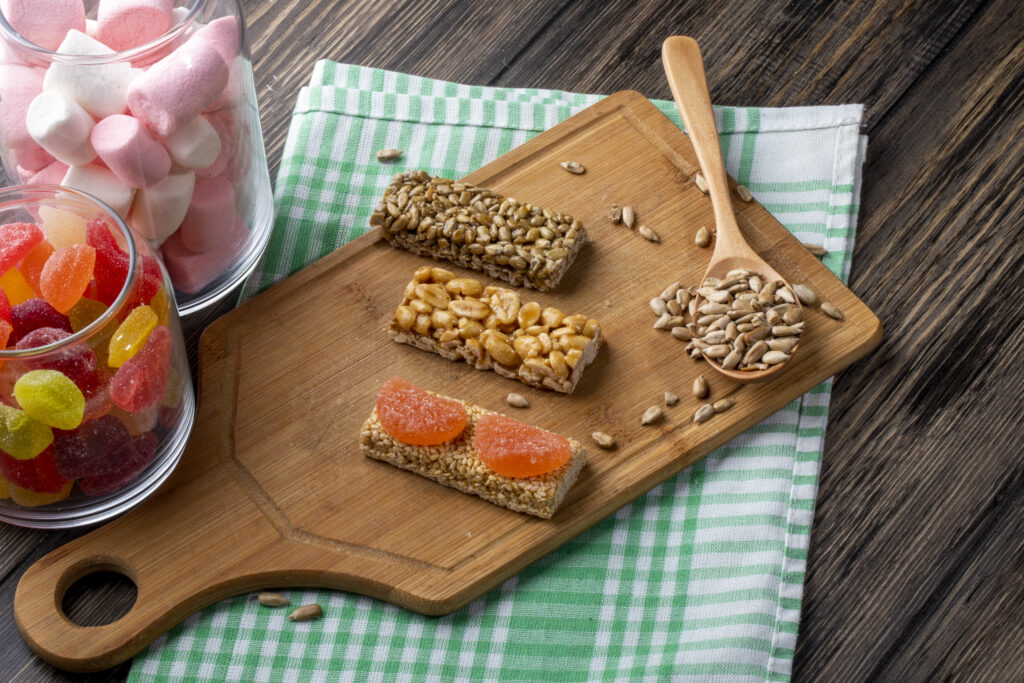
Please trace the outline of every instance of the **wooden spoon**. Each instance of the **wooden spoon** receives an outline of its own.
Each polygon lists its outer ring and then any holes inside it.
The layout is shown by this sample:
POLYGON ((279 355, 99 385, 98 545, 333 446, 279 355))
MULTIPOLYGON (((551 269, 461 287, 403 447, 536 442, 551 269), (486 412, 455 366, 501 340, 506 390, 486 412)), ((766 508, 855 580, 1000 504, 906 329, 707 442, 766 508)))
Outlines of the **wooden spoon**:
MULTIPOLYGON (((700 50, 695 40, 684 36, 672 36, 664 41, 662 52, 663 65, 676 104, 708 185, 708 192, 713 208, 716 225, 715 245, 711 260, 702 280, 713 277, 723 280, 728 272, 737 269, 746 269, 759 274, 765 282, 778 279, 790 287, 788 282, 769 264, 751 248, 742 235, 733 210, 700 50)), ((706 359, 714 369, 737 381, 748 382, 766 379, 782 370, 791 360, 762 370, 731 370, 723 368, 718 361, 706 359)), ((703 302, 698 294, 697 306, 703 302)))

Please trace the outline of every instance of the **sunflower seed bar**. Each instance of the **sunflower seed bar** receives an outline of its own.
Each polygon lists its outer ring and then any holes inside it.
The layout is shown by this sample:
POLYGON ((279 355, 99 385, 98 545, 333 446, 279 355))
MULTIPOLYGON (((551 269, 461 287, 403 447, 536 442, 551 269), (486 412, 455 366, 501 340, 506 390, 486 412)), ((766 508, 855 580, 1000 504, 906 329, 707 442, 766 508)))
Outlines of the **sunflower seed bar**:
POLYGON ((534 387, 542 387, 570 394, 579 380, 583 370, 594 358, 602 341, 602 334, 598 321, 579 314, 567 316, 557 308, 545 308, 534 302, 522 303, 518 293, 510 289, 485 285, 473 278, 456 278, 452 272, 437 267, 423 266, 416 271, 389 326, 389 332, 393 341, 436 353, 452 361, 462 360, 481 370, 491 370, 534 387))
POLYGON ((585 230, 579 220, 506 197, 486 189, 430 175, 424 171, 414 170, 396 174, 370 219, 371 227, 381 227, 384 238, 394 246, 482 272, 511 284, 546 291, 556 287, 585 241, 585 230))
POLYGON ((570 438, 572 453, 568 462, 551 472, 531 477, 513 478, 498 474, 489 468, 476 453, 473 443, 475 426, 480 417, 491 412, 460 401, 466 409, 469 419, 465 431, 453 442, 435 446, 419 446, 403 443, 390 436, 382 427, 375 409, 360 431, 360 445, 365 455, 415 473, 447 486, 479 497, 490 502, 509 509, 547 519, 552 516, 577 478, 585 463, 585 451, 580 443, 570 438))

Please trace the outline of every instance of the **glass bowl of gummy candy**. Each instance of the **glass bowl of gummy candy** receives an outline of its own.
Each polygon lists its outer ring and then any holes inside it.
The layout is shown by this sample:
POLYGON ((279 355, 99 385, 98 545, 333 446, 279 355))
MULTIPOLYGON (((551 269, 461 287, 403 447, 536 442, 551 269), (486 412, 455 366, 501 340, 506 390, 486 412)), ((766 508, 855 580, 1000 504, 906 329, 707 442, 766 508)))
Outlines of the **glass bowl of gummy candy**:
POLYGON ((85 193, 57 186, 0 188, 0 436, 0 521, 36 528, 66 528, 96 523, 120 514, 147 497, 168 477, 180 459, 194 420, 195 402, 181 328, 168 274, 154 251, 106 205, 85 193))
POLYGON ((269 241, 273 220, 273 201, 242 11, 237 0, 0 0, 0 159, 9 184, 51 184, 75 188, 102 199, 160 254, 175 289, 175 297, 181 316, 201 309, 232 293, 255 268, 269 241))

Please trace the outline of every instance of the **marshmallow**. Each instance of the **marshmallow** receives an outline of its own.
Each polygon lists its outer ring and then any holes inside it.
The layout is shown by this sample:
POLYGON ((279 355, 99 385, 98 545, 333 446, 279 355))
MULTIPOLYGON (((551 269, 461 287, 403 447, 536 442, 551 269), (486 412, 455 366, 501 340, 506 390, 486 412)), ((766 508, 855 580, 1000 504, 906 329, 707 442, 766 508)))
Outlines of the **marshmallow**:
POLYGON ((11 64, 0 65, 0 141, 14 152, 19 164, 28 170, 34 171, 44 167, 32 162, 26 164, 23 158, 34 154, 38 157, 36 150, 43 151, 28 132, 25 113, 32 101, 43 89, 43 77, 45 72, 40 69, 11 64))
POLYGON ((238 18, 231 16, 226 16, 214 20, 196 32, 196 36, 209 42, 220 54, 229 66, 240 53, 241 38, 238 18))
POLYGON ((85 9, 82 0, 0 0, 0 8, 9 25, 23 37, 32 43, 51 51, 56 50, 69 30, 85 31, 86 27, 85 9))
MULTIPOLYGON (((55 59, 47 70, 43 85, 44 90, 62 92, 97 119, 126 111, 126 96, 132 77, 131 66, 126 62, 84 64, 65 62, 55 59)), ((72 30, 58 48, 60 54, 86 56, 102 56, 116 54, 112 50, 84 33, 72 30)))
POLYGON ((232 184, 222 177, 200 178, 196 183, 187 214, 181 224, 180 237, 184 246, 192 252, 208 252, 222 248, 232 235, 231 227, 235 217, 235 193, 232 184))
POLYGON ((100 0, 97 9, 97 39, 117 51, 123 51, 138 47, 159 37, 171 27, 174 0, 100 0))
POLYGON ((134 230, 148 240, 155 246, 159 246, 180 226, 189 208, 196 180, 194 172, 187 169, 175 169, 161 181, 138 192, 128 221, 134 230))
POLYGON ((238 143, 238 130, 233 110, 225 109, 204 115, 218 134, 221 144, 220 153, 214 162, 209 166, 197 170, 197 177, 211 177, 224 174, 229 163, 237 153, 238 143))
POLYGON ((68 165, 86 165, 97 156, 89 141, 89 136, 94 124, 92 117, 74 101, 57 91, 48 91, 40 94, 34 99, 28 109, 26 120, 28 131, 38 144, 58 160, 68 165))
POLYGON ((204 288, 233 263, 244 248, 251 234, 239 217, 235 216, 231 225, 229 239, 221 249, 202 253, 193 252, 185 247, 181 239, 181 230, 175 233, 161 246, 161 254, 176 289, 186 293, 193 294, 204 288))
POLYGON ((91 143, 97 154, 122 183, 133 188, 140 188, 152 185, 166 177, 171 167, 171 159, 166 150, 154 136, 134 117, 119 114, 106 117, 95 125, 90 136, 91 143))
POLYGON ((221 144, 219 135, 213 125, 202 116, 198 116, 164 139, 164 144, 175 163, 186 168, 207 168, 220 156, 221 144))
POLYGON ((22 167, 18 166, 18 172, 22 180, 22 183, 28 185, 60 185, 69 167, 65 164, 59 161, 53 161, 42 169, 34 172, 28 171, 22 167))
POLYGON ((128 106, 133 114, 160 136, 167 137, 203 112, 220 94, 228 79, 228 66, 217 50, 206 40, 194 36, 168 56, 158 62, 132 83, 128 91, 128 106))
POLYGON ((93 195, 109 205, 111 209, 123 217, 128 214, 135 194, 135 190, 125 185, 109 170, 93 164, 82 166, 74 166, 70 167, 62 180, 61 184, 93 195))

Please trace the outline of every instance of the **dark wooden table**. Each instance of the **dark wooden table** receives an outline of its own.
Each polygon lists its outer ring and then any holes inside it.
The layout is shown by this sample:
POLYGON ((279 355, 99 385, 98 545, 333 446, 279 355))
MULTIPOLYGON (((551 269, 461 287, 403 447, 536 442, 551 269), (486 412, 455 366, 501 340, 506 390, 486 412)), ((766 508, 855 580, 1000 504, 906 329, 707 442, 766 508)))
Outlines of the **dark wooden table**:
MULTIPOLYGON (((295 98, 319 57, 473 84, 538 87, 602 93, 632 88, 654 98, 671 98, 660 63, 660 42, 672 33, 692 35, 701 43, 714 102, 729 105, 776 106, 865 103, 869 143, 851 285, 885 323, 886 339, 878 350, 837 377, 833 395, 794 670, 797 680, 917 680, 971 677, 1004 681, 1024 679, 1024 260, 1024 7, 1016 0, 937 2, 926 0, 776 0, 660 2, 560 0, 526 2, 331 0, 244 0, 271 175, 275 177, 295 98)), ((0 528, 0 675, 15 680, 122 680, 129 664, 88 677, 63 674, 34 657, 17 633, 11 607, 16 583, 29 564, 83 532, 46 533, 4 526, 0 528)), ((101 582, 65 602, 78 623, 102 623, 131 603, 131 589, 115 582, 101 582)), ((185 322, 192 348, 205 325, 230 308, 233 299, 185 322)))

